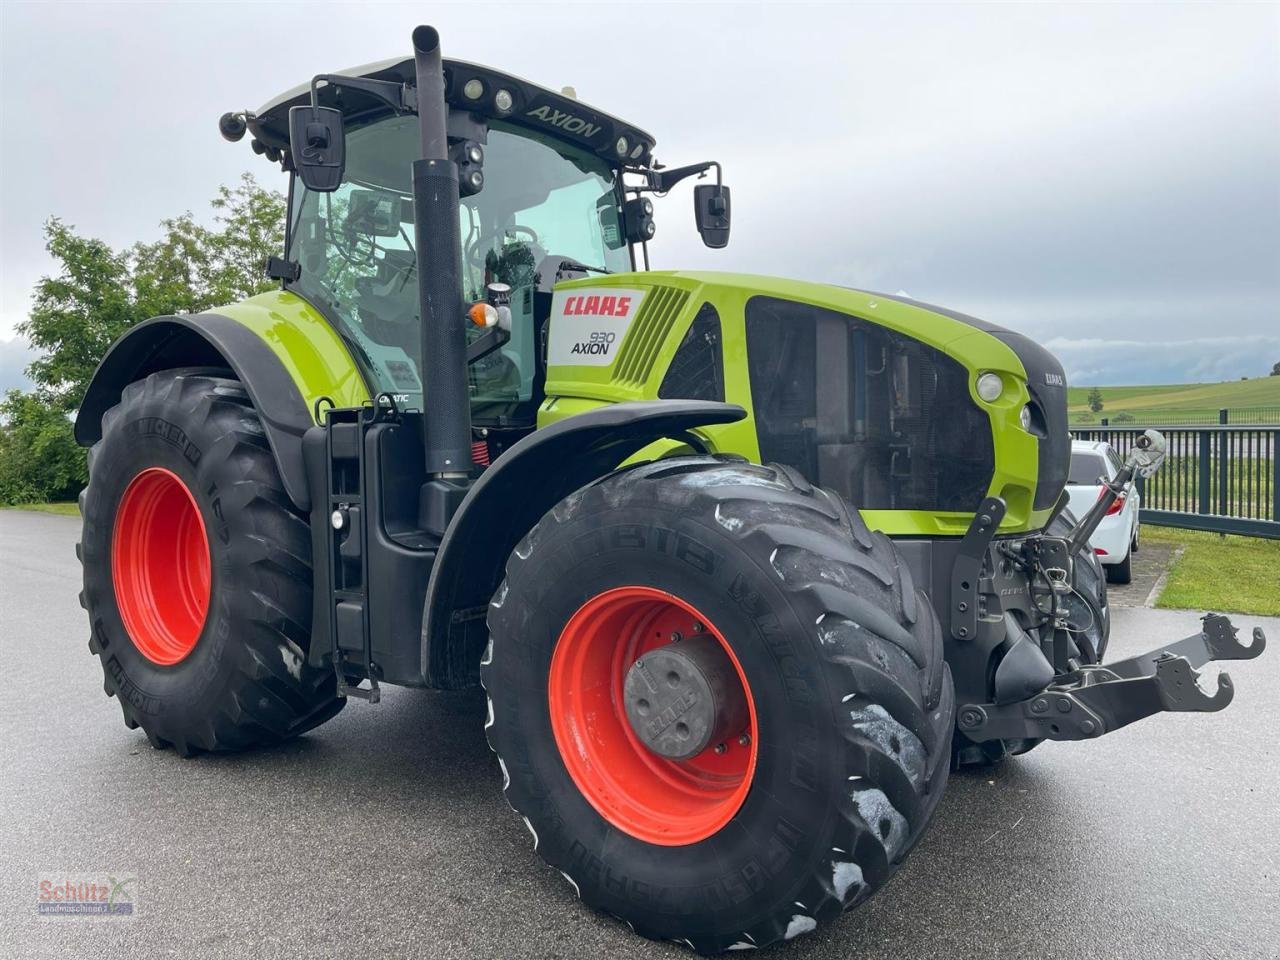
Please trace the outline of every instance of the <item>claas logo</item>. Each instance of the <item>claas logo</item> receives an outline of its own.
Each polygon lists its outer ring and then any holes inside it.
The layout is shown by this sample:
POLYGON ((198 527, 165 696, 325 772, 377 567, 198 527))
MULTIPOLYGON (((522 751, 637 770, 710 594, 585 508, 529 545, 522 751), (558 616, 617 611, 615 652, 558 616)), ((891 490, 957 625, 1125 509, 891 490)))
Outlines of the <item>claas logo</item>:
POLYGON ((626 318, 631 308, 632 298, 628 296, 596 295, 569 296, 565 301, 563 316, 608 316, 626 318))

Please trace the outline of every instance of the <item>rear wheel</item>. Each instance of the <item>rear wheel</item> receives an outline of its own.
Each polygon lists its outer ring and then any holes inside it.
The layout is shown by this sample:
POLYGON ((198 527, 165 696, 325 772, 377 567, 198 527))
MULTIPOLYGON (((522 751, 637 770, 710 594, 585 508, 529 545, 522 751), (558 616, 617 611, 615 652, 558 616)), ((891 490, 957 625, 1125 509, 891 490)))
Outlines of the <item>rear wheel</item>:
POLYGON ((324 722, 342 707, 331 672, 307 666, 312 601, 309 527, 285 494, 259 419, 239 382, 193 371, 166 371, 126 386, 120 403, 104 414, 102 439, 89 452, 89 484, 82 494, 83 534, 78 549, 85 576, 81 599, 91 621, 90 649, 102 660, 105 692, 119 698, 126 725, 143 729, 155 747, 172 746, 181 753, 237 749, 282 740, 324 722))
POLYGON ((538 854, 563 873, 586 903, 622 918, 644 936, 681 941, 702 952, 766 945, 813 929, 881 887, 921 835, 945 789, 954 716, 953 693, 937 620, 889 540, 871 532, 840 501, 786 469, 708 457, 675 458, 624 471, 575 493, 552 510, 516 547, 490 610, 491 641, 481 671, 490 700, 489 739, 503 766, 507 799, 530 827, 538 854))

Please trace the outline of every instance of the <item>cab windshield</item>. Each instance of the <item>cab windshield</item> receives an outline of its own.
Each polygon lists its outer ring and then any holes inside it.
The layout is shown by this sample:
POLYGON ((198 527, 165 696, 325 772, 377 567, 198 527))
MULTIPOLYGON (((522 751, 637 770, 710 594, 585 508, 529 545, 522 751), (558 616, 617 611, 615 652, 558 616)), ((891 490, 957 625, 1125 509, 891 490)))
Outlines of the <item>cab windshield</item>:
MULTIPOLYGON (((630 260, 620 221, 615 172, 591 153, 494 121, 484 146, 484 186, 480 193, 461 199, 460 216, 464 296, 471 302, 483 298, 486 284, 495 281, 511 285, 512 337, 504 347, 471 365, 472 407, 505 407, 531 399, 536 367, 536 344, 542 321, 535 311, 537 283, 545 259, 570 259, 612 272, 629 270, 630 260)), ((300 265, 300 277, 291 287, 326 312, 358 355, 377 392, 392 392, 407 406, 421 405, 418 359, 420 343, 410 170, 419 142, 416 116, 399 116, 347 127, 345 180, 333 193, 310 192, 295 178, 289 257, 300 265)), ((459 314, 459 336, 480 334, 459 314)))

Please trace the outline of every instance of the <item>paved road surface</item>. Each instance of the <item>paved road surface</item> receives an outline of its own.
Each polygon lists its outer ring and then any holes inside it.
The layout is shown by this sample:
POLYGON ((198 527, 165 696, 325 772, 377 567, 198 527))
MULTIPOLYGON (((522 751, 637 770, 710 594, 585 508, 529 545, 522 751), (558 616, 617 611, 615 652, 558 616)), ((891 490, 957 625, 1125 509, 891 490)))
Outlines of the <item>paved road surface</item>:
POLYGON ((1126 585, 1108 584, 1108 600, 1113 607, 1142 607, 1155 600, 1152 595, 1156 586, 1167 571, 1174 557, 1176 548, 1171 544, 1146 540, 1132 558, 1132 582, 1126 585))
MULTIPOLYGON (((409 956, 415 958, 690 957, 684 949, 635 939, 622 924, 584 910, 558 875, 536 859, 524 828, 500 799, 500 774, 483 741, 480 697, 392 690, 378 707, 354 702, 332 722, 293 744, 256 754, 188 760, 150 749, 140 732, 124 729, 117 704, 102 695, 100 670, 86 648, 74 549, 78 520, 0 510, 0 668, 7 683, 0 714, 0 958, 409 956), (101 872, 137 876, 136 919, 35 919, 39 875, 101 872)), ((1223 714, 1155 717, 1092 744, 1049 744, 990 773, 955 776, 933 827, 894 882, 865 908, 775 953, 786 958, 1123 958, 1276 958, 1280 953, 1280 765, 1278 757, 1280 649, 1234 668, 1237 701, 1223 714)), ((1116 612, 1114 655, 1136 652, 1153 637, 1191 633, 1195 615, 1125 608, 1116 612)))

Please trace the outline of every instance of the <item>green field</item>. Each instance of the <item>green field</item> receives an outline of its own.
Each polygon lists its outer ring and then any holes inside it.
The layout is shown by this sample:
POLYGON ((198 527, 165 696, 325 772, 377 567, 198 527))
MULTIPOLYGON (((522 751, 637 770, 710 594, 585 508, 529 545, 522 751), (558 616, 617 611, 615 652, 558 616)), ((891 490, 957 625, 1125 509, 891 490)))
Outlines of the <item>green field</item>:
POLYGON ((1174 423, 1217 423, 1219 409, 1228 408, 1230 422, 1280 422, 1280 375, 1238 381, 1193 384, 1099 387, 1104 405, 1100 414, 1094 416, 1088 408, 1088 395, 1093 388, 1087 385, 1068 388, 1069 415, 1071 423, 1097 422, 1099 417, 1107 417, 1114 424, 1118 415, 1127 414, 1139 422, 1157 423, 1164 419, 1174 423))

